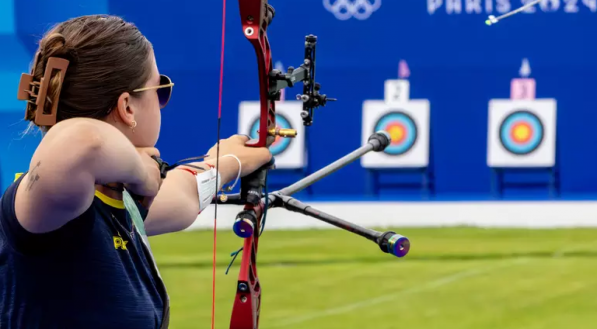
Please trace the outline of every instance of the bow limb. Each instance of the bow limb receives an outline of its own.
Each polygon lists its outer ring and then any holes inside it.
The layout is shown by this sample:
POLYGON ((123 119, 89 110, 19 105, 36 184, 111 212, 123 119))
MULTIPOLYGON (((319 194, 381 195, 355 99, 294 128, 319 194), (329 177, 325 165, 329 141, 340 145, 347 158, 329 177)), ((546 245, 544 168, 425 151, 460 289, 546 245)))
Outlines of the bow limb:
POLYGON ((267 34, 267 29, 273 18, 274 14, 273 8, 269 6, 267 0, 239 0, 240 12, 242 24, 243 32, 248 41, 253 45, 257 59, 259 82, 260 112, 260 124, 258 134, 258 139, 249 141, 246 145, 254 147, 268 147, 274 142, 275 136, 270 136, 270 131, 275 128, 276 123, 275 114, 275 103, 269 93, 270 85, 270 74, 272 70, 272 61, 271 50, 267 34))
MULTIPOLYGON (((261 300, 261 288, 257 272, 257 260, 258 242, 265 208, 262 199, 268 169, 272 166, 268 164, 255 172, 241 179, 241 198, 246 201, 243 211, 238 214, 234 227, 235 233, 244 238, 243 252, 237 284, 237 290, 234 302, 230 325, 230 329, 257 329, 259 325, 259 320, 261 300)), ((273 8, 267 4, 267 0, 239 0, 240 12, 244 35, 254 48, 258 67, 260 107, 260 120, 258 134, 258 138, 248 141, 246 145, 252 147, 269 147, 275 140, 276 123, 275 112, 275 95, 269 95, 270 77, 272 69, 272 60, 271 51, 267 34, 267 28, 274 16, 273 8)))

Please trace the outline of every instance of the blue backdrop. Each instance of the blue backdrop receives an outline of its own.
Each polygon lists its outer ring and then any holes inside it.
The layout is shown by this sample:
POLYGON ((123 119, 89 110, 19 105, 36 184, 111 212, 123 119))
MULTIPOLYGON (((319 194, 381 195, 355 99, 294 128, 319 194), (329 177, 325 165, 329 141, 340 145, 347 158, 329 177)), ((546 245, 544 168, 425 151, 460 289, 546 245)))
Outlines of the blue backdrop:
MULTIPOLYGON (((487 107, 490 98, 509 98, 510 79, 517 77, 522 58, 528 58, 538 86, 537 98, 556 98, 558 103, 558 158, 561 171, 561 196, 565 198, 586 198, 597 194, 597 46, 593 40, 597 25, 594 0, 547 0, 532 13, 522 13, 488 28, 483 22, 489 14, 497 15, 521 5, 521 0, 438 0, 418 1, 377 0, 382 5, 366 19, 340 20, 323 5, 326 1, 332 4, 340 0, 269 0, 278 13, 269 33, 275 59, 296 67, 302 59, 304 35, 312 33, 319 37, 317 57, 318 78, 327 94, 340 100, 316 112, 314 125, 308 129, 310 170, 322 167, 360 145, 362 102, 367 99, 383 99, 383 80, 396 78, 398 61, 405 58, 411 70, 411 97, 430 99, 436 198, 487 198, 491 190, 491 170, 486 166, 487 107)), ((136 23, 154 44, 160 71, 171 76, 176 84, 171 104, 164 111, 162 134, 158 145, 165 159, 171 161, 204 153, 215 142, 221 30, 221 1, 172 0, 166 3, 156 0, 98 1, 62 0, 59 7, 44 0, 0 0, 0 41, 8 50, 0 54, 0 168, 3 190, 17 171, 25 170, 39 136, 22 137, 24 105, 16 101, 16 89, 20 73, 27 70, 39 36, 52 24, 79 15, 97 13, 116 14, 136 23)), ((242 34, 237 1, 228 0, 222 133, 224 138, 237 132, 238 102, 257 99, 256 66, 254 52, 242 34)), ((357 161, 313 187, 312 191, 317 198, 368 199, 368 175, 357 161)), ((388 198, 419 198, 419 191, 415 189, 405 193, 385 193, 388 198)), ((545 197, 545 188, 525 189, 524 196, 545 197)), ((277 180, 290 180, 282 174, 277 180)))

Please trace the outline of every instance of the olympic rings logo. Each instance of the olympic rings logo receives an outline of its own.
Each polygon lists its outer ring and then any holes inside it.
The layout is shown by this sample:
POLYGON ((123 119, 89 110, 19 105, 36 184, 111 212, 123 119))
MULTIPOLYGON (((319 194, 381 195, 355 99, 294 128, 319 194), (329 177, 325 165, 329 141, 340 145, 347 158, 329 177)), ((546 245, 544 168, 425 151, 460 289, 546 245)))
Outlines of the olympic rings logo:
POLYGON ((324 7, 330 12, 334 14, 337 19, 342 20, 347 20, 353 18, 360 20, 366 20, 376 11, 381 7, 381 0, 323 0, 324 7))

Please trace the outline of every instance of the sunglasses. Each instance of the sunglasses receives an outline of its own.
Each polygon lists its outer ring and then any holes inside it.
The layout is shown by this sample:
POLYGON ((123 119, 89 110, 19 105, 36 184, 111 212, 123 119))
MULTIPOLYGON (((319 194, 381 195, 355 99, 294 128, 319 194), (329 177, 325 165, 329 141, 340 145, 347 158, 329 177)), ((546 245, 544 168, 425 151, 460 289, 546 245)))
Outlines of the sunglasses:
POLYGON ((160 77, 160 84, 157 86, 145 87, 136 89, 131 92, 139 92, 156 89, 160 106, 160 109, 163 109, 168 103, 171 97, 172 91, 174 84, 168 76, 162 74, 160 77))

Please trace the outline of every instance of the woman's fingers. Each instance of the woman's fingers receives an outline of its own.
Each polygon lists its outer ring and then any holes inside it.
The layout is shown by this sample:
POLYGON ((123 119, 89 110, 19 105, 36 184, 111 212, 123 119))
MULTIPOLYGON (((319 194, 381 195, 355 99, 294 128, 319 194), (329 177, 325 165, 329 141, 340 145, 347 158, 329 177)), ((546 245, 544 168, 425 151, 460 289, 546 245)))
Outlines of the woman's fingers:
POLYGON ((238 141, 244 144, 250 140, 250 135, 238 134, 233 136, 229 139, 233 139, 238 141))

